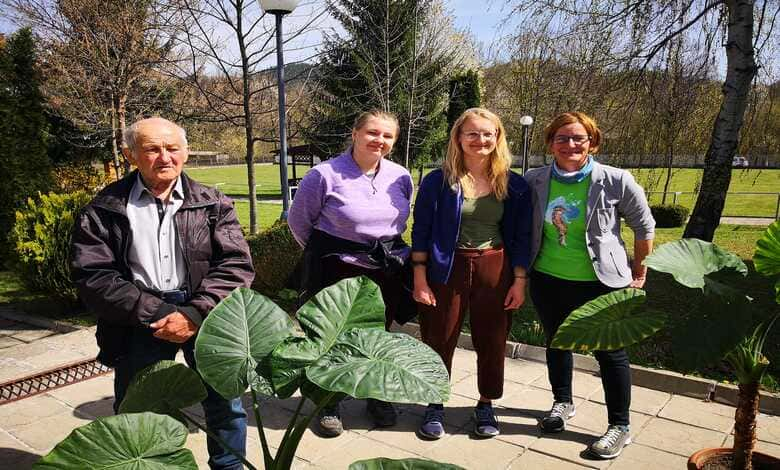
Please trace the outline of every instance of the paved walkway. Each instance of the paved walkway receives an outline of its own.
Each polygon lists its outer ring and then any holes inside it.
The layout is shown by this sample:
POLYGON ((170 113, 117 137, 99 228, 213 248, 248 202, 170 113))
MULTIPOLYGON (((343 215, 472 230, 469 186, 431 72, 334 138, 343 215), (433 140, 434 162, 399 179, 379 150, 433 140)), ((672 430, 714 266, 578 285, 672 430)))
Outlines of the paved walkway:
MULTIPOLYGON (((445 426, 448 436, 438 441, 423 441, 414 434, 424 409, 421 405, 401 405, 399 425, 388 429, 375 429, 365 414, 363 401, 350 400, 343 404, 343 416, 347 431, 336 439, 323 439, 308 430, 299 447, 295 464, 296 469, 346 469, 351 462, 361 459, 382 456, 393 458, 422 457, 458 464, 468 469, 572 469, 589 468, 630 469, 683 469, 688 455, 701 448, 730 444, 734 409, 728 406, 638 387, 634 388, 631 412, 633 444, 615 461, 590 460, 583 452, 588 444, 606 428, 606 422, 600 378, 584 372, 576 372, 574 388, 577 414, 563 434, 542 437, 537 426, 537 417, 550 406, 551 398, 543 364, 530 361, 507 359, 505 396, 496 402, 502 433, 498 438, 487 440, 476 439, 472 433, 471 412, 477 397, 474 352, 460 349, 456 352, 452 381, 452 397, 446 408, 445 426)), ((25 469, 76 428, 97 417, 112 414, 112 376, 103 376, 0 406, 0 469, 25 469)), ((11 338, 19 342, 0 350, 0 382, 50 369, 61 364, 95 357, 94 329, 87 329, 65 334, 3 323, 0 339, 11 338)), ((292 400, 271 400, 261 407, 271 446, 278 445, 296 403, 292 400)), ((780 455, 780 417, 761 414, 758 425, 759 449, 773 455, 780 455)), ((208 469, 204 433, 195 431, 189 435, 188 446, 194 453, 201 468, 208 469)), ((263 468, 257 431, 250 430, 249 449, 250 461, 263 468)))

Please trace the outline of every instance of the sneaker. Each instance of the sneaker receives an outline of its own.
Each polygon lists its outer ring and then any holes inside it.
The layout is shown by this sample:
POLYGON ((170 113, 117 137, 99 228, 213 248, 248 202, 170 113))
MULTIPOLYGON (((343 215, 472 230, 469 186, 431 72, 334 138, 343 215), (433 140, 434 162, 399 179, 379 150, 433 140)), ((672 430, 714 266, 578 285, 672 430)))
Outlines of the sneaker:
POLYGON ((397 419, 397 412, 391 403, 386 402, 374 399, 367 399, 367 411, 372 418, 376 426, 381 427, 395 426, 397 419))
POLYGON ((539 425, 542 431, 548 433, 557 433, 562 432, 565 428, 565 421, 573 417, 576 413, 574 404, 570 402, 554 402, 550 411, 544 415, 539 425))
POLYGON ((481 402, 475 407, 474 414, 476 423, 475 426, 475 435, 482 437, 493 437, 500 434, 497 421, 491 403, 481 402))
POLYGON ((324 437, 337 437, 343 433, 343 427, 338 404, 330 407, 326 407, 321 410, 319 414, 319 434, 324 437))
POLYGON ((442 404, 429 404, 427 408, 421 425, 418 430, 418 434, 422 437, 435 440, 439 439, 445 435, 443 425, 444 409, 442 404))
POLYGON ((604 459, 611 459, 619 456, 625 446, 630 444, 631 440, 628 427, 619 425, 609 425, 605 434, 600 437, 597 441, 590 445, 588 449, 590 453, 599 458, 604 459))

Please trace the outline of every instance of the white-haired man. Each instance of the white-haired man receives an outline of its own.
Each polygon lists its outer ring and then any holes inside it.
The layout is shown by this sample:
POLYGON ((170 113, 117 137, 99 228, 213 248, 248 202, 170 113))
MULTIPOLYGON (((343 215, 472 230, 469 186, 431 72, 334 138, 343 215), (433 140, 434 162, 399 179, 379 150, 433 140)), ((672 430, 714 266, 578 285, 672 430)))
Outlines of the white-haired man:
MULTIPOLYGON (((193 347, 196 334, 203 319, 215 305, 237 287, 251 285, 254 275, 248 247, 244 239, 231 201, 219 192, 195 182, 182 172, 188 153, 185 131, 173 122, 160 118, 138 120, 126 130, 124 155, 138 168, 121 180, 107 186, 78 214, 73 233, 71 269, 73 279, 83 303, 99 317, 96 335, 100 349, 99 360, 115 369, 115 410, 117 410, 134 375, 140 370, 160 360, 173 359, 180 348, 189 366, 195 368, 193 347)), ((203 402, 207 426, 235 451, 245 456, 246 414, 239 399, 226 400, 208 386, 208 397, 203 402)), ((216 441, 208 438, 209 464, 212 469, 231 470, 243 468, 240 460, 216 441)))

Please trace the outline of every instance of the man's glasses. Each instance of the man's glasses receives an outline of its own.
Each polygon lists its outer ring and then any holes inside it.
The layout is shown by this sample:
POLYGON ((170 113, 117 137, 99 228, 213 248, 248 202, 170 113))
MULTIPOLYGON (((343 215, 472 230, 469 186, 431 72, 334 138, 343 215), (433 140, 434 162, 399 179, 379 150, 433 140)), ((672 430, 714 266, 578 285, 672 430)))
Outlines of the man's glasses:
POLYGON ((586 135, 556 135, 553 139, 554 144, 566 144, 570 141, 577 145, 581 145, 590 140, 590 136, 586 135))
POLYGON ((497 137, 497 133, 491 132, 486 132, 471 131, 467 132, 462 132, 462 135, 468 140, 477 140, 481 137, 488 141, 493 140, 497 137))

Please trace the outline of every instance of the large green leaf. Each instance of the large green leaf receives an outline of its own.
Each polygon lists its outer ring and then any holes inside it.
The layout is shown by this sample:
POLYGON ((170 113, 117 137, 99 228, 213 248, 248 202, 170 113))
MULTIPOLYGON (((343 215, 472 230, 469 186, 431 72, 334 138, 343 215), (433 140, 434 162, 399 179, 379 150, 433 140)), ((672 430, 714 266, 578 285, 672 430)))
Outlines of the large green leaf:
POLYGON ((373 398, 391 402, 412 403, 445 403, 449 398, 449 378, 447 370, 438 354, 425 344, 408 335, 400 333, 391 333, 378 329, 354 329, 341 335, 337 343, 313 365, 306 368, 306 377, 312 382, 325 390, 341 392, 356 398, 373 398))
POLYGON ((188 434, 187 428, 171 417, 150 413, 122 414, 98 419, 73 431, 50 452, 33 466, 33 470, 97 470, 102 469, 123 470, 197 470, 197 464, 190 450, 183 448, 188 434))
POLYGON ((627 288, 600 296, 588 302, 571 313, 559 328, 551 344, 553 348, 572 350, 615 350, 629 346, 650 336, 663 327, 666 322, 666 316, 662 313, 650 310, 634 311, 645 302, 646 294, 642 289, 627 288))
POLYGON ((427 460, 412 458, 397 460, 382 457, 378 458, 357 461, 351 464, 348 470, 465 470, 464 468, 456 465, 443 463, 427 460))
POLYGON ((297 316, 306 337, 289 338, 275 349, 271 357, 272 376, 275 389, 280 398, 290 396, 302 383, 305 367, 315 362, 333 346, 341 334, 354 328, 384 328, 385 320, 385 308, 379 287, 365 276, 342 280, 320 291, 299 309, 297 316))
MULTIPOLYGON (((780 221, 776 221, 768 227, 762 236, 757 242, 753 260, 756 271, 765 276, 780 276, 780 221)), ((780 304, 780 279, 778 279, 775 285, 776 293, 776 302, 780 304)))
POLYGON ((198 370, 206 382, 225 398, 231 399, 239 396, 250 386, 259 392, 271 396, 273 391, 268 380, 270 373, 263 366, 268 356, 273 349, 293 332, 293 323, 288 314, 268 298, 247 288, 237 288, 211 311, 201 326, 195 345, 195 353, 198 370))
POLYGON ((683 371, 694 371, 708 365, 714 364, 739 345, 755 326, 753 319, 752 300, 737 290, 724 284, 708 282, 703 295, 691 307, 686 317, 672 328, 672 344, 675 360, 683 371))
POLYGON ((119 413, 137 413, 146 411, 169 415, 179 420, 179 410, 200 402, 206 398, 207 392, 202 380, 195 371, 183 364, 173 361, 165 360, 156 363, 140 371, 133 380, 128 389, 126 395, 119 408, 119 413))
POLYGON ((669 273, 680 283, 690 288, 703 288, 705 284, 704 277, 708 274, 719 271, 725 268, 732 268, 743 275, 747 275, 747 267, 737 255, 722 249, 715 244, 696 239, 682 239, 660 245, 650 255, 646 257, 643 264, 657 271, 669 273))

